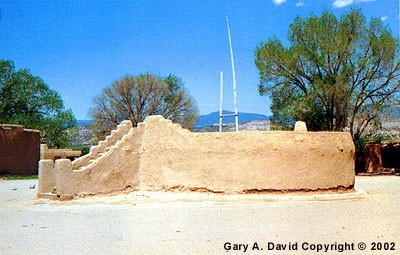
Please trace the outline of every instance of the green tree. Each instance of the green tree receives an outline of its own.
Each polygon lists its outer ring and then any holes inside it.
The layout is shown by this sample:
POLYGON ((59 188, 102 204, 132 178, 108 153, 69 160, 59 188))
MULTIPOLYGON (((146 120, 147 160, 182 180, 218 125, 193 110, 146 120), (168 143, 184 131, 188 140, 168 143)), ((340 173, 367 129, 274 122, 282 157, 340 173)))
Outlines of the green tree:
POLYGON ((165 118, 170 119, 188 129, 193 129, 198 117, 198 110, 194 100, 184 88, 183 83, 178 77, 171 75, 165 78, 156 76, 149 74, 144 74, 137 76, 126 76, 121 79, 116 81, 102 91, 101 95, 94 99, 94 106, 90 112, 92 119, 92 131, 94 135, 98 140, 102 139, 123 120, 131 120, 134 127, 150 115, 163 115, 165 118))
POLYGON ((58 93, 51 89, 44 83, 42 79, 31 74, 29 70, 25 69, 15 70, 14 63, 8 60, 0 60, 0 123, 5 124, 17 124, 22 125, 28 128, 40 130, 42 135, 42 142, 47 143, 49 147, 64 147, 68 146, 68 142, 67 129, 76 126, 76 120, 71 110, 65 110, 63 104, 62 100, 58 93))
POLYGON ((351 10, 339 19, 329 12, 323 12, 320 17, 313 15, 307 18, 297 17, 290 26, 288 40, 290 45, 286 48, 282 42, 275 38, 271 38, 266 42, 262 42, 255 51, 255 62, 260 74, 259 91, 261 95, 269 95, 272 99, 272 110, 276 121, 284 125, 292 124, 296 119, 306 121, 311 130, 334 130, 341 131, 345 128, 349 128, 354 140, 358 140, 365 132, 368 127, 379 124, 379 118, 381 113, 398 99, 400 67, 399 56, 399 44, 392 35, 390 29, 378 19, 371 19, 368 25, 365 18, 360 10, 351 10))

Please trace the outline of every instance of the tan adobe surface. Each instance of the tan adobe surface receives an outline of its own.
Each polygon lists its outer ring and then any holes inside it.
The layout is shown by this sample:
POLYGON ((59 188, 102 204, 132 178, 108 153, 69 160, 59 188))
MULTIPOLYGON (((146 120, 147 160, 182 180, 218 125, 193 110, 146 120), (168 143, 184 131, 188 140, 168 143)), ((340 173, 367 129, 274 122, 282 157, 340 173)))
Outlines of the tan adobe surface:
POLYGON ((40 147, 40 160, 49 159, 53 161, 55 161, 57 159, 63 159, 70 158, 74 159, 79 157, 82 155, 81 151, 78 151, 70 149, 49 149, 47 144, 41 144, 40 147))
POLYGON ((89 154, 72 162, 65 159, 57 160, 54 167, 51 161, 40 161, 39 194, 50 193, 56 188, 56 192, 59 196, 107 193, 128 188, 134 190, 183 190, 206 191, 229 193, 242 193, 277 190, 324 190, 342 188, 352 188, 354 184, 354 145, 349 133, 333 132, 312 132, 272 131, 245 131, 225 133, 191 133, 161 116, 151 116, 133 129, 129 121, 122 122, 105 141, 92 148, 89 154))

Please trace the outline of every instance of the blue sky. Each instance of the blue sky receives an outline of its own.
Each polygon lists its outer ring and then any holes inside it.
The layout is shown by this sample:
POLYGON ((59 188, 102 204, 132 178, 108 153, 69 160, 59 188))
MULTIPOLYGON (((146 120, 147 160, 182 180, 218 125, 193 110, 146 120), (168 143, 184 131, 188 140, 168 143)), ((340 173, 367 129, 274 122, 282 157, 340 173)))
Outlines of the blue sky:
POLYGON ((332 11, 338 16, 351 8, 360 8, 368 19, 372 17, 381 18, 391 29, 397 37, 399 32, 399 0, 217 0, 158 0, 104 1, 100 0, 74 1, 46 1, 0 0, 1 17, 0 24, 0 58, 13 60, 17 68, 29 68, 34 75, 39 76, 53 89, 59 92, 67 108, 71 108, 78 119, 89 119, 88 111, 92 104, 93 97, 100 94, 101 90, 126 74, 136 75, 148 72, 164 76, 171 73, 181 77, 191 95, 196 99, 201 115, 219 110, 219 72, 224 71, 225 100, 224 109, 233 110, 232 87, 232 77, 228 39, 225 16, 229 16, 235 61, 238 92, 238 111, 270 114, 269 99, 258 94, 259 75, 254 63, 254 51, 259 43, 273 36, 285 41, 289 25, 297 15, 305 17, 313 13, 318 15, 325 10, 332 11))

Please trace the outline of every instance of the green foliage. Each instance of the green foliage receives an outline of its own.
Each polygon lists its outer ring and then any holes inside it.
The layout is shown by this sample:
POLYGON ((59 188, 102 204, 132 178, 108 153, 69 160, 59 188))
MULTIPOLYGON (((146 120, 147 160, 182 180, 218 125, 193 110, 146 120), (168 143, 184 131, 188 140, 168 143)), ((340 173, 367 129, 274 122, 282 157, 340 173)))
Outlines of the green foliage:
POLYGON ((283 125, 285 124, 280 124, 280 123, 275 121, 272 119, 271 120, 270 130, 273 131, 292 131, 294 128, 294 123, 293 125, 289 124, 283 125))
POLYGON ((360 150, 363 150, 368 141, 366 138, 362 137, 358 138, 358 139, 354 141, 355 147, 360 150))
POLYGON ((360 10, 351 10, 339 19, 329 12, 325 12, 319 17, 312 15, 307 18, 297 17, 290 26, 288 39, 291 46, 285 47, 277 38, 271 38, 259 45, 255 53, 255 62, 260 74, 259 92, 272 98, 271 109, 274 115, 274 120, 281 125, 290 125, 296 120, 304 120, 310 130, 336 130, 341 131, 348 127, 355 141, 361 137, 368 127, 379 124, 379 118, 383 111, 397 100, 400 89, 399 80, 400 71, 399 46, 389 29, 379 19, 372 19, 368 25, 360 10))
POLYGON ((23 125, 27 128, 36 129, 40 130, 42 135, 42 142, 47 143, 49 147, 64 147, 68 146, 68 138, 65 130, 70 127, 76 126, 76 121, 71 110, 65 110, 63 104, 62 100, 58 93, 48 87, 41 78, 30 74, 29 70, 25 69, 16 70, 12 61, 0 60, 0 123, 15 124, 23 125))
POLYGON ((102 139, 123 120, 131 120, 134 127, 150 115, 163 115, 165 118, 170 119, 186 128, 192 130, 198 118, 198 110, 194 100, 184 88, 183 83, 180 78, 170 75, 165 78, 156 76, 149 74, 142 74, 138 76, 126 76, 121 79, 114 82, 111 86, 104 89, 101 95, 95 98, 93 107, 90 112, 93 121, 91 127, 93 134, 98 140, 102 139))
POLYGON ((83 156, 89 153, 90 149, 90 146, 72 146, 71 148, 72 150, 81 151, 82 155, 83 156))
POLYGON ((38 175, 22 175, 6 174, 1 174, 0 176, 0 180, 29 180, 38 179, 38 175))

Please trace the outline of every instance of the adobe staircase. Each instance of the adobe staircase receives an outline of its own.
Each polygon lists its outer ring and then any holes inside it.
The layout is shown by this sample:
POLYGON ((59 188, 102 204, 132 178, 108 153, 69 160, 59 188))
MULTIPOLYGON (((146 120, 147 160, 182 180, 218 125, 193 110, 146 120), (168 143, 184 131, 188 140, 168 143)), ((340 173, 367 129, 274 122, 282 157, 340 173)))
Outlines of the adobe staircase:
MULTIPOLYGON (((140 143, 141 132, 138 132, 138 128, 134 128, 131 121, 127 120, 124 120, 117 126, 115 130, 112 130, 110 135, 106 136, 105 140, 99 142, 98 145, 91 147, 89 153, 71 162, 73 171, 92 171, 98 163, 108 164, 110 160, 109 158, 112 152, 121 151, 121 145, 122 147, 127 139, 136 139, 140 143)), ((49 176, 42 176, 42 178, 48 179, 51 185, 39 185, 38 196, 44 198, 57 199, 57 195, 56 193, 57 189, 56 185, 56 169, 52 166, 53 170, 49 176), (48 186, 46 187, 39 187, 41 186, 48 186)))
POLYGON ((62 200, 79 196, 120 192, 127 190, 132 191, 204 190, 213 192, 244 193, 271 191, 309 191, 346 189, 352 189, 354 185, 354 145, 351 135, 345 132, 307 132, 305 128, 292 131, 248 131, 219 133, 193 133, 170 121, 161 116, 149 116, 134 129, 129 121, 124 121, 103 141, 91 149, 89 154, 72 162, 67 159, 59 159, 54 163, 50 160, 40 160, 39 165, 39 175, 38 196, 42 197, 48 195, 62 200))
POLYGON ((132 129, 132 123, 128 120, 124 120, 119 124, 115 130, 112 130, 110 135, 106 136, 105 140, 99 142, 97 146, 92 146, 88 154, 79 158, 72 162, 73 170, 79 170, 93 163, 100 158, 112 148, 119 141, 132 129))

